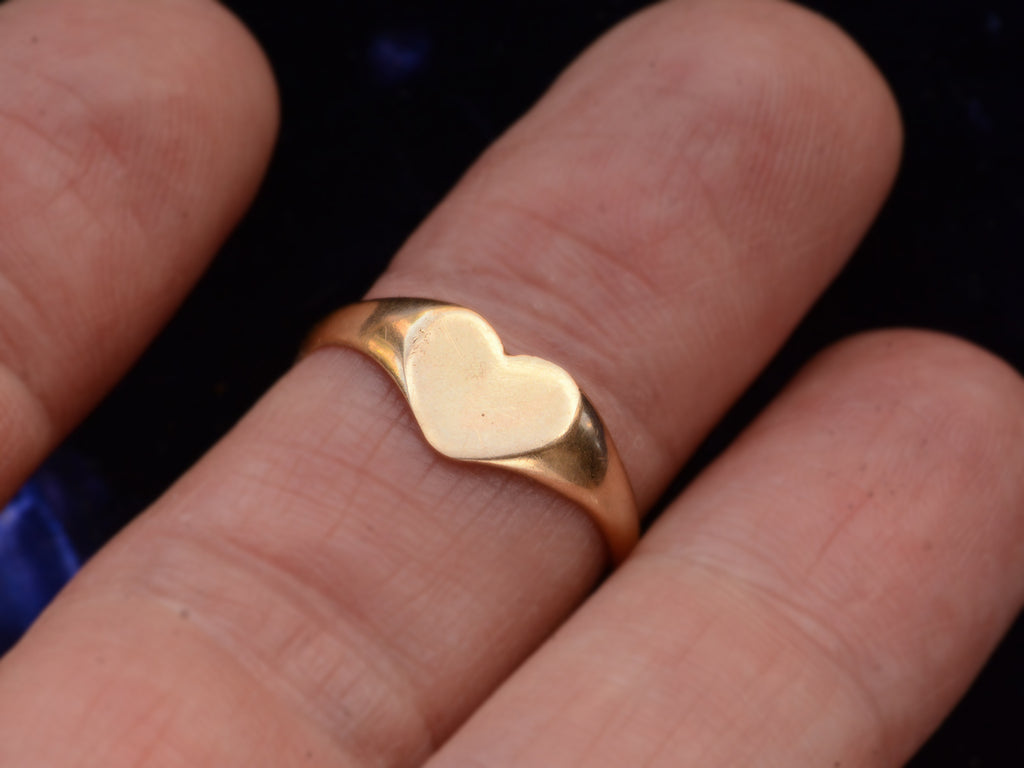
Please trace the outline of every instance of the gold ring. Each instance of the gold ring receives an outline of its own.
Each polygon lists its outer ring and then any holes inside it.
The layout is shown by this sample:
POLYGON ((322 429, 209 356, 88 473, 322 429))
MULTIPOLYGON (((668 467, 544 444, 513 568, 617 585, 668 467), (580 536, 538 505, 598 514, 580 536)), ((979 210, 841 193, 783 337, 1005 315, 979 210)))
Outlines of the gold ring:
POLYGON ((533 356, 507 356, 496 332, 479 314, 463 307, 426 299, 394 298, 353 304, 336 311, 315 328, 303 346, 302 357, 324 346, 344 346, 360 351, 379 363, 399 385, 427 442, 442 455, 455 460, 499 466, 533 478, 582 506, 601 532, 614 563, 619 564, 635 545, 638 535, 638 508, 621 460, 594 407, 567 373, 554 363, 533 356))

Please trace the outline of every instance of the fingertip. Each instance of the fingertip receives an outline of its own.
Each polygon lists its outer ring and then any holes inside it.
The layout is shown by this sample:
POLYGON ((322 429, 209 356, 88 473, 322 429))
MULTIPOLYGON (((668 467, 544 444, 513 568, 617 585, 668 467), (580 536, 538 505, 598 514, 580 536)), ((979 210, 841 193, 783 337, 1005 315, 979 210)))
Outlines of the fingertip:
POLYGON ((902 407, 913 411, 923 431, 940 431, 949 443, 950 448, 966 459, 968 454, 986 454, 979 460, 993 466, 1008 456, 1018 455, 1016 449, 1009 450, 1011 445, 1024 442, 1024 378, 1002 358, 966 339, 936 331, 915 329, 887 329, 861 333, 839 342, 820 356, 801 378, 812 386, 815 379, 825 381, 819 371, 842 369, 844 385, 829 396, 834 399, 859 397, 877 402, 900 403, 902 407))
POLYGON ((270 66, 255 40, 226 8, 206 0, 91 0, 21 0, 0 7, 0 167, 5 182, 0 191, 0 274, 11 291, 0 308, 0 357, 44 403, 60 434, 112 383, 170 314, 248 206, 262 178, 276 137, 278 113, 276 89, 270 66), (69 391, 67 370, 75 370, 73 393, 69 391))
POLYGON ((205 34, 188 36, 191 42, 172 51, 168 69, 177 72, 183 84, 190 90, 205 89, 203 103, 203 128, 210 134, 219 136, 219 149, 225 152, 241 146, 248 155, 242 162, 256 168, 260 177, 264 168, 250 159, 252 154, 259 153, 265 162, 273 149, 280 123, 280 95, 271 62, 250 29, 231 11, 219 3, 208 0, 173 0, 166 3, 170 12, 180 13, 183 30, 202 30, 205 34))
POLYGON ((729 0, 717 3, 676 0, 656 5, 615 30, 594 49, 607 58, 607 48, 618 48, 651 89, 673 96, 679 108, 679 124, 686 126, 693 111, 701 111, 700 128, 687 131, 686 142, 699 147, 687 171, 705 179, 710 195, 717 200, 722 229, 738 232, 753 228, 759 238, 788 242, 794 251, 811 249, 850 254, 886 197, 895 178, 902 153, 903 127, 897 100, 882 73, 861 46, 832 20, 786 0, 729 0), (805 211, 807 216, 844 209, 844 217, 820 216, 821 226, 801 228, 812 235, 802 243, 793 240, 794 211, 805 211), (743 187, 726 186, 729 181, 742 182, 743 187))
MULTIPOLYGON (((801 207, 808 216, 820 211, 845 210, 844 217, 821 216, 822 226, 811 230, 815 237, 792 247, 821 249, 828 241, 831 252, 850 254, 885 199, 896 175, 902 150, 902 125, 898 105, 886 80, 864 49, 834 22, 816 12, 784 0, 735 0, 721 4, 682 2, 676 3, 708 26, 694 50, 676 55, 681 69, 715 69, 718 76, 690 77, 686 82, 705 86, 697 96, 702 102, 717 106, 718 131, 744 132, 751 145, 742 154, 723 158, 723 164, 736 159, 755 165, 754 184, 760 184, 760 194, 747 194, 751 208, 732 212, 731 221, 743 215, 766 222, 759 233, 785 241, 791 234, 783 229, 801 207)), ((729 200, 745 200, 741 190, 727 190, 729 200)))
POLYGON ((210 211, 227 220, 220 206, 210 205, 207 198, 221 191, 247 202, 263 172, 276 135, 278 120, 277 90, 271 68, 257 42, 237 18, 220 4, 206 0, 155 0, 142 4, 128 0, 81 2, 74 0, 21 0, 0 9, 0 65, 9 70, 9 86, 3 106, 6 118, 31 126, 33 137, 16 137, 33 161, 60 167, 53 184, 66 183, 69 178, 82 183, 84 194, 98 199, 97 213, 123 219, 124 210, 103 200, 126 186, 131 193, 116 199, 140 219, 139 224, 147 232, 180 225, 180 215, 210 211), (212 191, 195 189, 210 184, 212 191))

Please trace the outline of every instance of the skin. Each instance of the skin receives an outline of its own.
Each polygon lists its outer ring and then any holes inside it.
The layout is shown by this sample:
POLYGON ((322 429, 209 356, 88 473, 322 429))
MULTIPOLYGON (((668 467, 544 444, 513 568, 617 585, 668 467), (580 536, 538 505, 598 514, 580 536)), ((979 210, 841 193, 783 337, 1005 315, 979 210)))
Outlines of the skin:
MULTIPOLYGON (((516 476, 442 460, 425 446, 395 388, 375 366, 349 350, 321 350, 287 373, 231 433, 90 564, 0 664, 0 764, 34 766, 462 766, 901 765, 956 702, 1020 607, 1024 585, 1024 385, 1007 365, 967 343, 928 332, 889 331, 853 338, 822 354, 665 513, 629 560, 597 588, 604 564, 602 544, 584 515, 564 500, 516 476)), ((509 349, 553 359, 576 376, 614 435, 642 508, 650 507, 704 434, 765 363, 850 254, 883 201, 898 164, 901 136, 898 112, 881 77, 842 32, 807 11, 769 0, 685 0, 652 7, 599 40, 478 163, 403 248, 370 295, 432 295, 476 308, 493 323, 509 349)), ((277 107, 271 72, 254 42, 222 8, 202 0, 15 0, 0 6, 0 469, 0 494, 9 494, 124 370, 174 308, 254 194, 276 135, 277 107)))

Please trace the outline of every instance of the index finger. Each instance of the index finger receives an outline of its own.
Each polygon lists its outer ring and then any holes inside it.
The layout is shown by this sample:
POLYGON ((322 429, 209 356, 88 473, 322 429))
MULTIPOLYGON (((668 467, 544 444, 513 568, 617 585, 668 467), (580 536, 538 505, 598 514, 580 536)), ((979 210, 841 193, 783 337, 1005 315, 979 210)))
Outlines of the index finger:
POLYGON ((275 134, 277 117, 273 80, 261 51, 228 12, 204 0, 150 0, 144 8, 131 0, 28 0, 0 4, 0 463, 0 500, 8 494, 120 376, 170 315, 244 211, 262 177, 275 134))

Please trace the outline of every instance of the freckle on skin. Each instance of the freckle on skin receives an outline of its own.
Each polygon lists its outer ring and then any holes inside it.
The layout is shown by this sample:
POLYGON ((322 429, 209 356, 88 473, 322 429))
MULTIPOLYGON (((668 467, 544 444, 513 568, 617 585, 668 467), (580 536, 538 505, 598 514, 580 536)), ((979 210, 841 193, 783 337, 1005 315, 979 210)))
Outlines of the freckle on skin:
POLYGON ((188 608, 183 608, 179 611, 179 615, 182 620, 188 620, 190 617, 190 612, 188 608))

